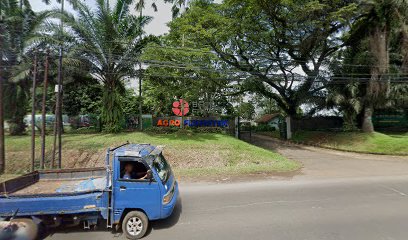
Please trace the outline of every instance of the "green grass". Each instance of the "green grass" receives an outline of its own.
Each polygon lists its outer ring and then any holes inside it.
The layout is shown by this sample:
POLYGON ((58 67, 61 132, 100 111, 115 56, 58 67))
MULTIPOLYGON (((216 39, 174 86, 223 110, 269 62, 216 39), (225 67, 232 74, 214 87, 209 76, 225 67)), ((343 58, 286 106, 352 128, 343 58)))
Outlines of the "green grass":
POLYGON ((371 153, 393 155, 408 155, 408 134, 392 134, 374 133, 370 134, 359 132, 317 132, 301 131, 295 133, 292 140, 310 144, 342 150, 366 153, 371 153))
MULTIPOLYGON (((104 166, 104 152, 106 148, 116 146, 129 141, 133 143, 150 143, 154 145, 166 145, 165 154, 177 175, 182 178, 198 178, 236 176, 243 174, 283 172, 288 172, 296 170, 300 167, 299 163, 287 159, 276 153, 257 147, 223 134, 177 134, 157 135, 142 133, 122 133, 120 134, 68 134, 63 136, 63 168, 71 168, 104 166)), ((22 174, 27 172, 30 167, 30 136, 24 136, 14 137, 6 136, 6 174, 22 174)), ((50 166, 51 156, 52 137, 47 135, 46 165, 50 166)), ((37 166, 40 156, 40 143, 38 138, 36 144, 37 166)))

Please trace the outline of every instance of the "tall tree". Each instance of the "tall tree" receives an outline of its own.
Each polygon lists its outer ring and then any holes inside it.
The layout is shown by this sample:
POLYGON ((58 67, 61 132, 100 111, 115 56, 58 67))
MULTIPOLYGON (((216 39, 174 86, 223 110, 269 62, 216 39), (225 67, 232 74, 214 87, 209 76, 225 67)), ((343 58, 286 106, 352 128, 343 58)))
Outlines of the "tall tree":
MULTIPOLYGON (((160 38, 159 42, 152 43, 146 48, 142 57, 142 61, 146 62, 149 66, 145 72, 144 93, 145 95, 144 102, 147 108, 156 115, 166 115, 171 114, 172 105, 174 101, 180 98, 187 100, 191 105, 201 103, 207 105, 211 103, 213 106, 212 110, 204 111, 190 111, 194 115, 217 115, 221 114, 226 110, 232 110, 232 106, 229 105, 228 98, 225 93, 229 89, 228 84, 229 82, 227 74, 224 74, 215 55, 206 53, 210 50, 204 47, 192 39, 186 38, 183 40, 176 29, 171 28, 169 34, 160 38), (180 42, 185 41, 185 47, 180 49, 180 42)), ((191 106, 198 110, 199 106, 191 106)))
POLYGON ((4 38, 7 43, 4 49, 4 55, 5 63, 8 67, 5 73, 5 77, 7 81, 7 85, 5 88, 5 115, 10 127, 10 134, 17 135, 24 133, 25 129, 25 125, 23 119, 27 112, 29 88, 30 88, 29 79, 29 74, 33 59, 32 50, 33 39, 37 39, 38 30, 43 22, 51 15, 49 11, 34 13, 28 0, 27 1, 5 0, 0 2, 4 15, 5 33, 4 38))
POLYGON ((274 99, 282 110, 289 116, 296 116, 300 106, 325 88, 325 84, 328 80, 326 72, 322 70, 336 51, 342 47, 344 43, 340 37, 352 20, 357 8, 355 1, 331 0, 308 1, 280 0, 227 0, 220 4, 215 4, 205 0, 194 1, 187 13, 170 23, 171 27, 211 48, 225 63, 238 72, 235 77, 245 79, 243 86, 246 90, 262 94, 266 97, 274 99))
POLYGON ((349 41, 350 45, 360 44, 362 40, 368 40, 368 49, 371 55, 373 62, 370 69, 370 79, 366 85, 366 90, 364 100, 364 113, 362 129, 365 132, 374 132, 374 128, 372 118, 375 107, 383 103, 388 99, 390 90, 390 41, 395 30, 402 30, 407 38, 406 25, 406 19, 408 15, 408 1, 404 0, 363 0, 360 6, 361 11, 361 17, 354 24, 349 41))
POLYGON ((1 21, 0 26, 1 30, 0 33, 2 40, 2 45, 0 49, 0 66, 2 74, 1 85, 5 87, 0 92, 5 95, 1 98, 0 115, 0 173, 5 170, 4 147, 4 128, 3 119, 9 120, 10 132, 13 135, 21 134, 25 131, 24 117, 27 112, 29 86, 28 83, 29 75, 32 64, 32 50, 30 46, 32 39, 36 37, 37 29, 48 16, 50 12, 45 12, 35 13, 31 8, 29 1, 3 0, 0 3, 0 15, 1 21))
POLYGON ((122 107, 120 103, 120 95, 125 92, 124 82, 129 79, 137 76, 136 64, 144 46, 150 40, 147 38, 139 39, 145 25, 150 22, 151 18, 147 17, 138 17, 131 14, 129 10, 132 0, 117 1, 113 8, 109 7, 108 0, 101 0, 96 2, 96 8, 94 9, 79 1, 73 2, 76 13, 76 16, 65 14, 63 18, 70 30, 73 47, 69 50, 71 56, 82 60, 86 65, 90 66, 90 73, 104 85, 101 115, 105 130, 111 132, 119 131, 123 118, 122 107))

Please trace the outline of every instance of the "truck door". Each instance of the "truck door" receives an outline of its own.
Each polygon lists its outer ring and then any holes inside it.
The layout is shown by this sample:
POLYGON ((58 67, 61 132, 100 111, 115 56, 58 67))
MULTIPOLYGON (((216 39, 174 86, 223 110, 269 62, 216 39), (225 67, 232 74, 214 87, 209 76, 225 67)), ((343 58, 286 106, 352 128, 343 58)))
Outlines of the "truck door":
POLYGON ((149 220, 160 219, 161 206, 160 191, 158 182, 153 179, 139 179, 146 175, 146 171, 150 169, 146 163, 137 158, 119 157, 118 165, 116 169, 114 189, 114 216, 115 220, 117 222, 125 209, 142 209, 147 215, 149 220), (125 168, 132 169, 132 173, 126 175, 125 168), (130 164, 134 167, 129 167, 130 164))

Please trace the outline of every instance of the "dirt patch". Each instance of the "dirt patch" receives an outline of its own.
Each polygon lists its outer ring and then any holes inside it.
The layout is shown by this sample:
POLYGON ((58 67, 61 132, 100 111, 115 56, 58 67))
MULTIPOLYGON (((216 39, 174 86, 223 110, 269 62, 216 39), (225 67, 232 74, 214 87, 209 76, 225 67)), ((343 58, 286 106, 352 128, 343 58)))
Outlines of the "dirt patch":
POLYGON ((173 168, 177 169, 177 168, 181 169, 186 168, 222 167, 226 165, 226 160, 225 155, 229 153, 226 153, 219 150, 203 149, 181 149, 167 148, 163 151, 166 158, 170 163, 173 168))
POLYGON ((13 194, 24 194, 22 195, 41 194, 51 194, 56 193, 57 189, 58 189, 67 184, 77 185, 78 184, 84 180, 78 180, 74 181, 70 180, 43 180, 36 183, 18 191, 13 194))

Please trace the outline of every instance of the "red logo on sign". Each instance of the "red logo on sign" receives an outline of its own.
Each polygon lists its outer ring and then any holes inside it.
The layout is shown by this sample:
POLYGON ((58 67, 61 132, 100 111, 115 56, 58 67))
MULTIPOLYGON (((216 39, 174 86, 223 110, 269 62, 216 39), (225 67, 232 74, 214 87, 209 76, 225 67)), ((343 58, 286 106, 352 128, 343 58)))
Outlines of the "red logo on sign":
POLYGON ((172 110, 174 114, 181 117, 182 116, 186 116, 189 112, 189 106, 188 102, 182 99, 180 99, 180 100, 173 103, 173 106, 172 110))

